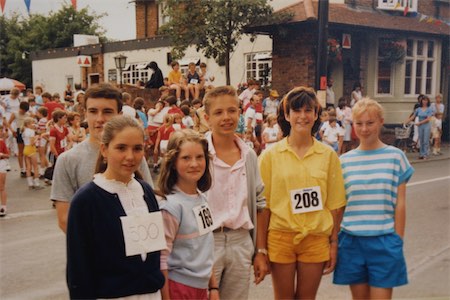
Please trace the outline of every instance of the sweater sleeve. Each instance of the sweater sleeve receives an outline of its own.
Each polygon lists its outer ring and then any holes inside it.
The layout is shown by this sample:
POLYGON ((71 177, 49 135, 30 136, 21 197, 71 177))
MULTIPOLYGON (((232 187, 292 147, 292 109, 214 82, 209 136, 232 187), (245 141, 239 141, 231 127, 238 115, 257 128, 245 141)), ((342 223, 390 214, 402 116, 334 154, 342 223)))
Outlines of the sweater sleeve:
POLYGON ((167 211, 163 209, 162 208, 162 213, 166 240, 167 248, 161 251, 161 270, 167 270, 168 268, 168 263, 167 265, 168 258, 173 248, 173 243, 176 237, 178 231, 179 225, 179 223, 177 219, 167 211))
POLYGON ((96 200, 92 196, 92 191, 90 197, 87 189, 84 189, 74 196, 69 212, 67 231, 67 283, 71 299, 79 299, 96 298, 95 289, 95 277, 93 268, 94 264, 94 250, 92 232, 93 232, 91 216, 92 212, 89 202, 96 200))

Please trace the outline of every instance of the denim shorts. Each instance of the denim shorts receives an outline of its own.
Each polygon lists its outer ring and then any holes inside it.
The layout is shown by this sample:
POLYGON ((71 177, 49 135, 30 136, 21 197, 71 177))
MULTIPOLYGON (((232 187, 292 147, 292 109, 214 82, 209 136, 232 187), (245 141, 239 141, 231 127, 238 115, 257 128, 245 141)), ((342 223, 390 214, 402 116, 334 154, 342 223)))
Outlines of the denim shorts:
POLYGON ((337 284, 348 285, 367 283, 372 287, 389 288, 408 284, 406 264, 403 253, 403 241, 398 234, 392 233, 379 236, 354 236, 342 231, 339 233, 339 243, 337 264, 334 273, 333 283, 337 284))

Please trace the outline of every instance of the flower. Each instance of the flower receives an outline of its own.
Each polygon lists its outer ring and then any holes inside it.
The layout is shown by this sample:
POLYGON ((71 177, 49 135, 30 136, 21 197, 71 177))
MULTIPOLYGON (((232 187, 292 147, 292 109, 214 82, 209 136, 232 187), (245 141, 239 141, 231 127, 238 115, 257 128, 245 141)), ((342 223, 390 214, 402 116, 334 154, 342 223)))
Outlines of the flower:
POLYGON ((341 62, 342 60, 342 49, 339 40, 338 40, 334 38, 329 38, 327 42, 327 44, 328 58, 331 60, 335 60, 341 62))
POLYGON ((390 39, 385 39, 387 40, 380 40, 379 51, 379 57, 384 61, 391 63, 391 64, 402 63, 406 54, 406 46, 404 42, 402 41, 390 39))

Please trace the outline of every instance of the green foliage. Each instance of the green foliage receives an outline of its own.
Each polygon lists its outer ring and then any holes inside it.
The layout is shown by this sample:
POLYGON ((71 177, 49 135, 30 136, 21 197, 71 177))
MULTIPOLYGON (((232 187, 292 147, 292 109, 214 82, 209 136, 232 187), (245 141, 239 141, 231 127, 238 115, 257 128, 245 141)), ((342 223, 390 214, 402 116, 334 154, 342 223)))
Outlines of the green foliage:
POLYGON ((220 64, 225 64, 227 73, 227 84, 230 84, 229 71, 229 64, 230 56, 239 41, 247 26, 260 24, 269 22, 273 17, 273 9, 265 0, 164 0, 165 5, 164 14, 170 18, 169 22, 161 28, 161 33, 166 34, 170 37, 173 44, 173 53, 174 57, 182 57, 185 51, 189 45, 196 45, 197 51, 202 50, 207 58, 212 57, 220 64))
POLYGON ((23 18, 16 14, 8 18, 0 15, 0 77, 8 77, 16 79, 26 84, 27 88, 32 85, 32 72, 30 56, 31 52, 45 49, 67 47, 73 46, 73 34, 80 34, 97 35, 104 41, 104 36, 105 32, 97 23, 98 19, 105 16, 92 13, 86 8, 77 11, 69 4, 65 4, 59 11, 51 12, 47 15, 33 14, 26 18, 23 18))

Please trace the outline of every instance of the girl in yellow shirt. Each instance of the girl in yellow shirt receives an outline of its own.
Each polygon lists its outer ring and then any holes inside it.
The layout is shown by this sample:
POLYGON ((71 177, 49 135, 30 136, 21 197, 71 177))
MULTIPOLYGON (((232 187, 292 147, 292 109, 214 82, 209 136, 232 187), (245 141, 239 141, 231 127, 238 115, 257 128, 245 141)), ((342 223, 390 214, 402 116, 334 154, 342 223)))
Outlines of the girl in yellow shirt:
POLYGON ((284 98, 280 106, 278 121, 285 137, 260 156, 260 170, 265 187, 266 207, 270 212, 259 229, 258 238, 266 242, 268 249, 268 256, 271 268, 275 299, 315 299, 322 275, 331 273, 335 268, 337 252, 337 237, 344 207, 346 203, 343 178, 338 157, 332 148, 319 142, 313 137, 320 123, 318 119, 320 107, 314 89, 299 87, 290 91, 284 98))

